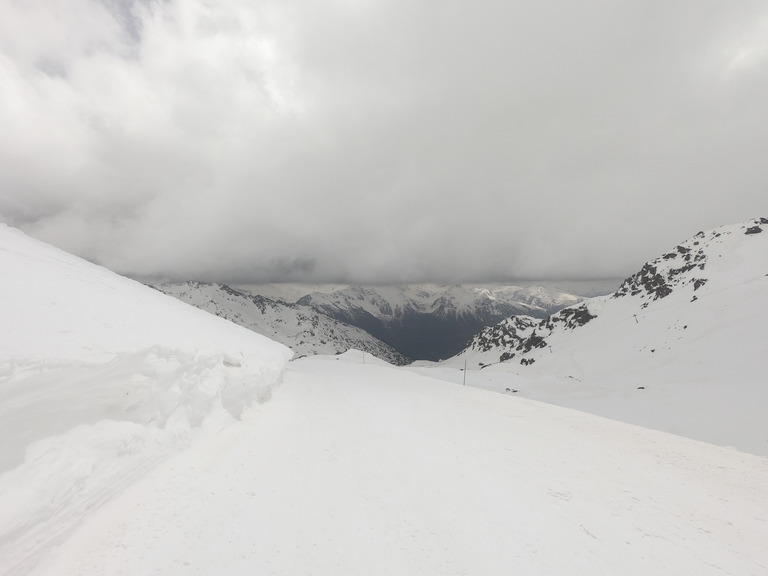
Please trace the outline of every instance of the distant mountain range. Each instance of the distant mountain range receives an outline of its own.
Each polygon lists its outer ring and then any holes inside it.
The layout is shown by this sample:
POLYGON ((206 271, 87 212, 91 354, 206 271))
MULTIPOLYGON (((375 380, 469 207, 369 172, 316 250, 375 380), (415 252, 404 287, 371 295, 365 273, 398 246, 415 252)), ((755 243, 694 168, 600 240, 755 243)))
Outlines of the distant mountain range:
POLYGON ((407 356, 417 359, 438 360, 447 358, 461 350, 472 337, 485 327, 492 325, 513 314, 523 314, 542 318, 568 305, 581 301, 580 297, 542 287, 451 285, 424 284, 392 286, 353 286, 329 292, 314 292, 298 300, 299 304, 307 305, 324 314, 337 320, 360 327, 407 356))
POLYGON ((337 354, 352 349, 363 351, 396 365, 406 364, 411 360, 361 329, 338 321, 318 312, 309 306, 276 301, 262 296, 247 294, 223 284, 189 281, 164 283, 153 286, 158 290, 196 307, 221 317, 286 345, 298 356, 318 354, 337 354))
POLYGON ((576 296, 541 287, 499 286, 486 287, 453 285, 345 286, 322 292, 316 291, 296 299, 297 285, 287 285, 283 288, 285 296, 273 285, 266 287, 269 298, 257 293, 258 287, 240 290, 221 284, 188 281, 158 284, 154 287, 169 295, 283 343, 299 355, 340 353, 353 348, 368 352, 389 362, 400 365, 415 359, 437 360, 450 357, 462 348, 479 330, 513 314, 523 313, 541 317, 582 299, 576 296))

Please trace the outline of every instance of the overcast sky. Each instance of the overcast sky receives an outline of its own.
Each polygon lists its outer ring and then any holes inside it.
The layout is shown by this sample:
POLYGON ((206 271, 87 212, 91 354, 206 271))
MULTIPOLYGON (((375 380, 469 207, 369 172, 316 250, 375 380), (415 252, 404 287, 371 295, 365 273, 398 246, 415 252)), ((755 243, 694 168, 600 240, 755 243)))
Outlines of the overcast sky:
POLYGON ((0 221, 128 275, 239 282, 282 281, 396 282, 621 277, 699 230, 768 214, 768 3, 764 0, 473 0, 0 0, 0 221))

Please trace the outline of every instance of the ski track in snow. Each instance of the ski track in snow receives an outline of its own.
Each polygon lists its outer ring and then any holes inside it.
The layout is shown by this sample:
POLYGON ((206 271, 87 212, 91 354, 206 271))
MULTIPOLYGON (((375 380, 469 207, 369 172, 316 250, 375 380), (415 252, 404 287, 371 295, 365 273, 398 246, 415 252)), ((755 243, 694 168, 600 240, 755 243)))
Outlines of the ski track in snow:
POLYGON ((238 421, 157 467, 91 515, 61 548, 33 573, 38 575, 145 574, 182 575, 311 574, 486 575, 509 574, 675 574, 763 576, 768 572, 768 460, 558 407, 449 384, 405 370, 362 362, 359 354, 294 360, 270 402, 254 407, 238 421))

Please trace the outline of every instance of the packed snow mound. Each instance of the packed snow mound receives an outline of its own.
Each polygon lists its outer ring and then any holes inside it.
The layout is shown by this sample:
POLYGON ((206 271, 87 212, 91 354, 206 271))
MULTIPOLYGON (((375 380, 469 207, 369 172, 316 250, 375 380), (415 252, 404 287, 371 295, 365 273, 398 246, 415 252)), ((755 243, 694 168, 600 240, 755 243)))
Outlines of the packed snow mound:
POLYGON ((170 454, 188 446, 194 437, 240 417, 245 408, 268 395, 280 378, 292 354, 288 348, 53 247, 27 237, 19 231, 0 224, 0 269, 4 270, 0 290, 0 512, 0 573, 7 574, 42 554, 78 522, 82 512, 97 505, 170 454))
POLYGON ((352 349, 364 350, 392 364, 401 365, 411 361, 391 347, 359 328, 333 319, 307 306, 276 301, 259 295, 252 295, 223 284, 188 281, 163 283, 153 286, 159 290, 189 304, 280 342, 289 347, 299 356, 322 354, 337 354, 352 349))
POLYGON ((768 323, 768 232, 768 219, 761 218, 700 233, 644 265, 640 271, 627 279, 613 295, 593 298, 541 320, 525 317, 512 317, 478 335, 463 352, 445 364, 460 367, 466 362, 472 368, 494 365, 492 372, 518 374, 525 379, 506 385, 490 374, 474 378, 484 386, 505 391, 510 388, 525 396, 548 401, 760 454, 768 454, 768 431, 761 408, 768 404, 768 388, 765 384, 765 360, 768 350, 765 328, 768 323))

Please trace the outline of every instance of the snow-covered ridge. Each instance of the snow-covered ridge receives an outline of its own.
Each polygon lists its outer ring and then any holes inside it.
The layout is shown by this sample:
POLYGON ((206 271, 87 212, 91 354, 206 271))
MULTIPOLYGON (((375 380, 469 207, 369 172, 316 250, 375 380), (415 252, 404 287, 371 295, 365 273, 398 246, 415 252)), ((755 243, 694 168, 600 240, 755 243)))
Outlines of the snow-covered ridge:
POLYGON ((765 276, 768 270, 761 258, 768 246, 765 237, 756 238, 768 227, 768 218, 757 218, 737 225, 723 226, 708 232, 700 232, 663 255, 648 262, 636 273, 626 279, 612 295, 589 299, 583 303, 565 308, 542 320, 523 315, 510 317, 478 334, 461 354, 462 358, 475 353, 485 353, 485 359, 479 361, 481 365, 515 359, 522 365, 529 365, 536 361, 538 350, 548 348, 558 335, 578 328, 597 318, 606 309, 610 311, 619 309, 611 304, 611 300, 625 298, 636 299, 639 304, 630 306, 633 317, 656 301, 675 295, 673 299, 688 298, 694 302, 701 296, 765 276))
POLYGON ((299 356, 319 354, 339 354, 351 349, 362 350, 393 364, 400 365, 407 363, 408 359, 388 345, 361 329, 330 318, 308 306, 280 302, 258 295, 247 294, 224 284, 189 281, 185 282, 168 282, 156 285, 156 289, 198 308, 226 319, 248 329, 273 339, 289 347, 299 356))
MULTIPOLYGON (((727 256, 732 252, 737 252, 743 240, 742 236, 750 236, 763 233, 764 229, 768 230, 768 218, 758 218, 733 226, 725 226, 706 232, 700 232, 661 256, 645 264, 640 271, 626 279, 612 297, 637 296, 651 300, 663 299, 677 289, 688 286, 695 292, 709 281, 710 271, 706 270, 708 265, 713 266, 717 276, 718 264, 715 260, 727 256)), ((645 302, 642 307, 647 307, 649 302, 645 302)))
POLYGON ((466 378, 475 385, 545 401, 758 454, 768 455, 768 434, 765 427, 764 406, 768 405, 768 388, 765 384, 765 359, 768 355, 768 339, 764 336, 768 320, 768 220, 760 218, 698 234, 648 263, 636 274, 628 278, 615 294, 590 299, 542 320, 526 317, 513 317, 480 333, 462 353, 444 363, 448 366, 486 368, 466 378))
POLYGON ((98 505, 169 455, 183 449, 198 436, 231 422, 256 401, 267 398, 281 377, 292 352, 286 347, 29 237, 14 229, 0 224, 0 327, 0 504, 0 573, 8 574, 35 561, 77 524, 85 511, 98 505))
POLYGON ((529 287, 509 285, 495 286, 421 284, 417 285, 373 286, 351 286, 338 290, 312 293, 300 299, 300 303, 311 305, 319 309, 331 311, 359 310, 382 319, 396 318, 410 312, 448 316, 491 314, 502 314, 509 310, 520 312, 524 311, 532 315, 543 315, 549 310, 578 302, 582 298, 540 287, 529 287))

